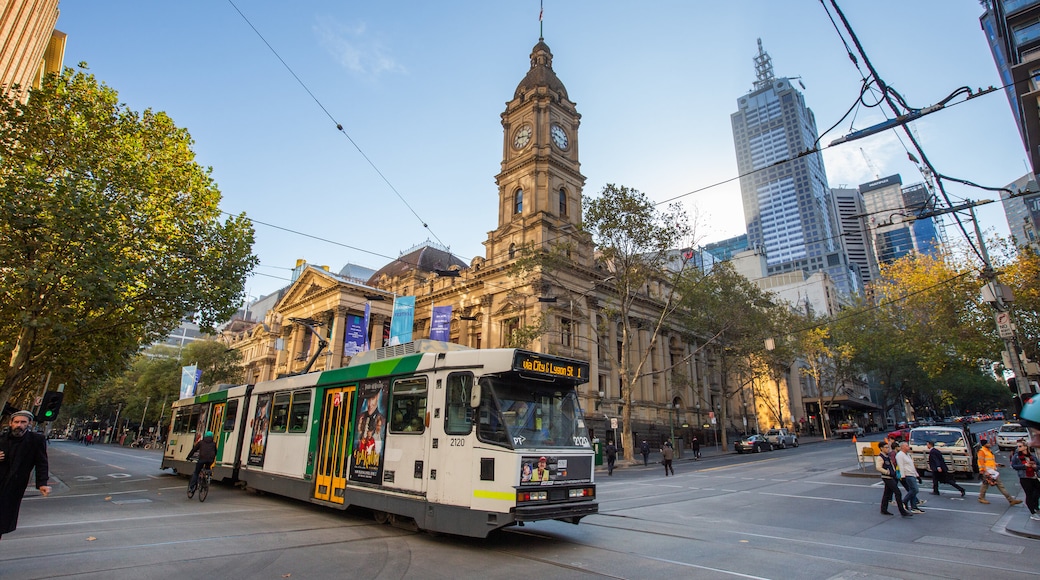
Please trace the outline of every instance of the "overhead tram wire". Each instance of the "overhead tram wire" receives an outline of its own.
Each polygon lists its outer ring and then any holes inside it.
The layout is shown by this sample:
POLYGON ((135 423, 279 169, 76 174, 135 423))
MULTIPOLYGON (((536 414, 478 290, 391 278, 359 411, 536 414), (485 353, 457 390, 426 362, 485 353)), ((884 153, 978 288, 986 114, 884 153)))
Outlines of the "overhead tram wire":
MULTIPOLYGON (((246 23, 269 49, 330 120, 336 123, 337 128, 348 140, 412 213, 430 233, 442 246, 447 247, 408 203, 392 184, 343 128, 342 126, 286 62, 235 4, 233 0, 228 0, 229 3, 246 23)), ((667 203, 714 188, 753 174, 785 163, 809 154, 818 153, 831 146, 815 147, 800 153, 794 157, 781 160, 734 177, 704 186, 656 203, 655 206, 667 203)), ((834 126, 841 122, 855 108, 856 104, 862 104, 869 107, 879 106, 880 102, 872 105, 862 102, 862 98, 868 90, 878 90, 872 86, 879 83, 883 89, 887 88, 879 78, 872 82, 864 75, 859 63, 845 40, 831 14, 825 7, 827 13, 847 50, 848 55, 863 77, 864 84, 856 103, 834 126)), ((248 218, 256 223, 337 245, 393 261, 401 261, 400 257, 394 258, 372 251, 359 248, 324 238, 248 218)), ((992 188, 983 186, 964 180, 954 178, 935 172, 933 167, 933 174, 938 178, 947 179, 971 186, 994 191, 1009 191, 1005 188, 992 188)), ((905 106, 901 96, 897 95, 898 100, 905 106)), ((562 236, 546 241, 551 243, 555 239, 561 239, 562 236)), ((976 248, 969 239, 969 244, 977 252, 976 248)), ((945 190, 942 194, 949 200, 945 190)), ((953 106, 967 100, 948 105, 953 106)), ((832 126, 824 135, 834 129, 832 126)), ((956 92, 947 99, 956 96, 956 92)), ((961 230, 965 231, 962 223, 961 230)), ((822 5, 825 0, 820 0, 822 5)), ((492 261, 497 257, 492 256, 492 261)), ((885 95, 884 89, 881 94, 885 95)))
MULTIPOLYGON (((847 19, 835 0, 829 0, 862 59, 864 64, 883 92, 885 102, 897 117, 906 114, 901 111, 894 101, 898 101, 899 105, 906 109, 910 109, 900 94, 885 83, 871 63, 863 47, 847 19)), ((943 185, 941 175, 927 157, 922 148, 904 122, 901 126, 925 165, 936 177, 936 186, 948 206, 954 206, 943 185)), ((966 227, 960 217, 954 212, 954 218, 965 239, 974 252, 983 262, 987 262, 979 247, 969 234, 966 227)), ((825 0, 820 0, 822 7, 828 12, 825 0)), ((947 99, 953 98, 958 92, 950 95, 947 99)), ((980 245, 983 240, 979 240, 980 245)))
POLYGON ((412 207, 396 188, 365 153, 330 112, 274 48, 236 5, 233 0, 227 1, 285 68, 331 121, 335 124, 338 131, 345 136, 363 158, 412 214, 439 244, 448 248, 433 231, 428 224, 412 207))

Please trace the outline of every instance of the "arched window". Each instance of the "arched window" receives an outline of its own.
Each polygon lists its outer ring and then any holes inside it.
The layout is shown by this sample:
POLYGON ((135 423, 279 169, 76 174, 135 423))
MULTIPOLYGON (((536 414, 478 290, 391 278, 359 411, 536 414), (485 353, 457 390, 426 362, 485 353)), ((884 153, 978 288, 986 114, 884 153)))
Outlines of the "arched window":
POLYGON ((523 189, 517 189, 514 198, 514 214, 521 214, 523 209, 523 189))
POLYGON ((567 198, 565 189, 561 188, 559 191, 559 216, 564 217, 568 215, 567 206, 567 198))

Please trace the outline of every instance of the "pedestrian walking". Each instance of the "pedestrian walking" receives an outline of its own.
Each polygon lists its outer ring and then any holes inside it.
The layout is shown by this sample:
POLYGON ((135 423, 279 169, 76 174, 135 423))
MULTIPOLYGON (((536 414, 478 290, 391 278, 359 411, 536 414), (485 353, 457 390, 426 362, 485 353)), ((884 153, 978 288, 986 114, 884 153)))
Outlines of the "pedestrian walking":
POLYGON ((693 435, 692 439, 691 446, 693 454, 695 460, 699 460, 701 456, 700 447, 700 443, 697 437, 693 435))
POLYGON ((648 466, 648 460, 650 449, 648 442, 645 440, 643 440, 640 446, 640 453, 642 454, 644 461, 644 466, 648 466))
POLYGON ((989 448, 989 441, 985 438, 980 438, 980 448, 978 454, 978 463, 982 482, 979 493, 978 502, 985 504, 991 503, 984 497, 990 486, 996 487, 1009 502, 1013 506, 1022 503, 1022 500, 1015 499, 1005 488, 999 477, 999 473, 996 468, 1004 466, 996 462, 995 456, 989 448))
POLYGON ((615 466, 618 451, 617 448, 612 441, 607 444, 605 448, 605 454, 607 463, 608 471, 608 475, 612 475, 613 470, 615 466))
POLYGON ((1025 503, 1031 514, 1030 520, 1040 521, 1040 481, 1038 477, 1038 460, 1036 455, 1028 446, 1025 440, 1021 439, 1016 444, 1016 450, 1011 453, 1011 467, 1015 469, 1018 474, 1020 483, 1026 497, 1025 503))
POLYGON ((932 474, 933 486, 932 495, 940 495, 939 488, 939 483, 944 483, 952 486, 960 492, 961 497, 965 496, 965 489, 955 482, 942 453, 939 449, 935 448, 935 442, 930 440, 926 444, 928 451, 928 456, 929 470, 932 474))
POLYGON ((662 459, 666 476, 670 475, 674 475, 673 461, 674 455, 674 451, 670 441, 666 441, 661 449, 662 459))
POLYGON ((918 507, 925 502, 918 499, 920 476, 917 471, 910 454, 910 445, 906 442, 902 442, 896 455, 897 466, 902 477, 901 483, 907 492, 903 499, 905 508, 912 513, 917 514, 922 514, 925 512, 918 507))
POLYGON ((880 513, 884 515, 893 515, 888 509, 889 502, 894 498, 902 517, 909 517, 913 515, 904 507, 902 495, 897 484, 899 477, 898 468, 894 458, 894 454, 899 445, 894 443, 890 447, 881 449, 879 453, 875 458, 875 468, 881 475, 884 486, 880 513))
POLYGON ((35 470, 36 487, 46 498, 50 493, 48 463, 45 436, 30 431, 30 423, 34 420, 30 411, 16 411, 10 418, 10 428, 6 433, 0 434, 0 535, 16 530, 20 507, 31 473, 35 470))

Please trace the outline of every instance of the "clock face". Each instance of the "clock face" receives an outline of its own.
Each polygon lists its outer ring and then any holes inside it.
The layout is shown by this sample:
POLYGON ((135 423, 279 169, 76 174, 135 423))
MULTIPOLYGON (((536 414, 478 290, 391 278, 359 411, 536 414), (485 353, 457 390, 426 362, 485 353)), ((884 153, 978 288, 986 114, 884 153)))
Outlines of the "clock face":
POLYGON ((552 140, 554 144, 561 149, 566 149, 568 145, 568 139, 567 134, 563 127, 554 123, 551 127, 550 131, 552 140))
POLYGON ((525 124, 519 129, 517 131, 514 137, 513 146, 517 149, 523 149, 529 142, 532 135, 532 129, 530 125, 525 124))

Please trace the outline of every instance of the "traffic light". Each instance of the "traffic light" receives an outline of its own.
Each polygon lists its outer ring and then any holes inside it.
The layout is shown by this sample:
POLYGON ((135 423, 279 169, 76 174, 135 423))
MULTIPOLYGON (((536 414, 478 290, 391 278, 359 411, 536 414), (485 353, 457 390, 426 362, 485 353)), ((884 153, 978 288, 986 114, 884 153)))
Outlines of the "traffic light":
POLYGON ((44 394, 37 419, 41 421, 53 421, 56 417, 60 409, 63 399, 63 393, 56 391, 49 391, 44 394))

